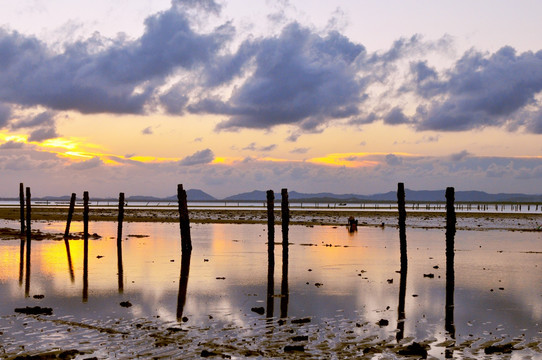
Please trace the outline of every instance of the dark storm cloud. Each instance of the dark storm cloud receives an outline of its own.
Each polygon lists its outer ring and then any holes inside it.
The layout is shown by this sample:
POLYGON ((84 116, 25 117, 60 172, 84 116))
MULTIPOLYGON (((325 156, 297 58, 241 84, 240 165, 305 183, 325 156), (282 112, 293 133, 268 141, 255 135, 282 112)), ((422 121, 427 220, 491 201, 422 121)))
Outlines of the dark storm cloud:
POLYGON ((251 143, 242 149, 243 150, 258 151, 265 152, 274 150, 277 146, 276 144, 272 144, 267 146, 257 146, 256 143, 253 142, 251 143))
MULTIPOLYGON (((75 110, 85 113, 142 113, 157 87, 169 76, 181 69, 190 71, 203 65, 219 51, 232 34, 230 25, 220 26, 207 34, 195 33, 185 10, 196 4, 206 10, 218 11, 219 7, 211 1, 179 1, 168 10, 146 18, 144 34, 139 39, 129 40, 122 37, 115 39, 105 39, 98 34, 86 40, 65 45, 63 52, 55 53, 44 43, 35 38, 0 29, 0 100, 27 106, 41 105, 56 110, 75 110)), ((174 109, 170 102, 169 108, 174 109)))
POLYGON ((212 150, 210 149, 206 149, 197 152, 191 155, 186 157, 179 162, 180 165, 185 166, 190 166, 194 165, 207 164, 213 161, 214 159, 214 154, 212 150))
POLYGON ((25 145, 25 143, 23 142, 12 141, 8 141, 0 145, 0 149, 10 150, 15 149, 22 149, 25 145))
POLYGON ((250 62, 254 70, 239 87, 235 89, 231 97, 226 101, 211 98, 207 98, 189 107, 192 112, 220 114, 230 117, 218 125, 217 130, 233 130, 243 128, 267 128, 282 124, 294 124, 306 131, 313 131, 331 119, 346 118, 360 114, 359 107, 364 100, 363 92, 367 84, 358 74, 356 59, 366 53, 364 47, 353 43, 337 32, 332 32, 323 37, 318 35, 296 23, 292 23, 284 28, 279 37, 259 39, 252 43, 247 55, 254 51, 254 59, 250 62))
POLYGON ((463 151, 451 155, 450 158, 451 161, 459 161, 463 160, 469 156, 471 155, 467 150, 463 150, 463 151))
POLYGON ((56 138, 59 136, 56 131, 57 130, 53 127, 49 127, 45 128, 40 128, 33 131, 31 133, 28 139, 30 141, 40 142, 46 140, 56 138))
POLYGON ((417 93, 430 100, 430 105, 423 107, 419 107, 416 115, 418 120, 417 129, 422 130, 463 131, 490 126, 506 127, 514 131, 518 126, 525 125, 531 132, 542 133, 540 117, 526 112, 528 105, 539 107, 534 97, 542 90, 542 51, 535 53, 529 51, 518 55, 512 47, 505 47, 488 57, 476 51, 467 52, 448 73, 437 78, 435 73, 418 64, 415 70, 417 93))
POLYGON ((1 103, 0 104, 0 128, 6 126, 11 117, 12 112, 10 107, 1 103))
POLYGON ((394 125, 407 124, 412 121, 408 118, 408 117, 404 115, 403 111, 399 108, 395 106, 384 118, 384 123, 390 125, 394 125))

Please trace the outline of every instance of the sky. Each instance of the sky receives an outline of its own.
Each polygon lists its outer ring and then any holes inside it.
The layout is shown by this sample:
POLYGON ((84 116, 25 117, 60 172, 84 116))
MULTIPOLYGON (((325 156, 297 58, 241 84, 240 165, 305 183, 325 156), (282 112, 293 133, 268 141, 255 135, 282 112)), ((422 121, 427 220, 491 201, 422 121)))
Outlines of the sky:
POLYGON ((249 191, 287 188, 291 191, 370 194, 395 190, 399 181, 412 190, 437 190, 452 186, 459 190, 478 190, 494 193, 542 193, 542 29, 540 1, 460 0, 431 1, 427 0, 350 1, 132 0, 80 2, 64 0, 0 0, 0 197, 17 197, 20 182, 32 188, 33 196, 58 196, 89 191, 91 197, 116 197, 120 191, 129 195, 172 196, 180 183, 187 189, 200 189, 218 198, 249 191))

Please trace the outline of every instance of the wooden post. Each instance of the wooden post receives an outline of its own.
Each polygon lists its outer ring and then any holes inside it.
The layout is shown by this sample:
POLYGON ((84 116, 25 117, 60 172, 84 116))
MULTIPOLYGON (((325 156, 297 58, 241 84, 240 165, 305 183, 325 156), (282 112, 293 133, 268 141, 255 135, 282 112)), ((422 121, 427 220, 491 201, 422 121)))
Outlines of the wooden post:
POLYGON ((30 285, 31 261, 31 194, 30 187, 26 187, 26 267, 25 290, 25 297, 29 297, 30 285))
POLYGON ((282 196, 281 204, 282 222, 283 244, 284 246, 284 239, 286 239, 286 246, 287 244, 288 239, 289 223, 290 218, 289 211, 288 192, 285 188, 281 190, 281 198, 282 196))
POLYGON ((274 201, 275 199, 273 190, 267 190, 267 205, 268 227, 268 272, 267 295, 267 304, 266 317, 270 318, 273 317, 274 309, 274 267, 275 263, 274 258, 274 228, 275 224, 274 213, 274 201))
POLYGON ((179 184, 177 191, 178 202, 179 212, 180 230, 181 234, 181 248, 184 253, 184 251, 191 252, 192 248, 190 229, 189 217, 187 205, 187 196, 186 192, 183 188, 183 184, 179 184))
POLYGON ((25 236, 25 204, 24 191, 24 187, 23 183, 20 183, 19 193, 20 203, 20 225, 21 229, 20 232, 21 236, 25 236))
POLYGON ((89 194, 86 190, 83 197, 84 205, 83 215, 84 229, 84 253, 83 276, 83 302, 88 302, 88 245, 89 235, 88 231, 89 213, 89 194))
POLYGON ((281 293, 280 314, 281 318, 286 318, 288 313, 289 292, 288 287, 288 276, 289 248, 288 244, 289 240, 288 236, 289 226, 289 209, 288 194, 287 189, 281 189, 281 195, 282 199, 281 202, 282 224, 282 272, 281 293))
POLYGON ((402 340, 404 336, 405 307, 406 288, 408 263, 407 252, 406 227, 406 213, 404 183, 398 183, 397 200, 398 198, 399 226, 400 248, 400 261, 401 265, 400 274, 399 295, 398 310, 398 321, 396 337, 398 342, 402 340))
POLYGON ((117 238, 117 242, 118 246, 121 242, 122 238, 123 223, 124 215, 124 208, 125 196, 123 192, 119 193, 118 216, 118 225, 117 238))
POLYGON ((76 198, 76 194, 72 192, 71 196, 69 209, 65 232, 64 236, 64 240, 69 238, 71 222, 72 220, 75 206, 76 198))
POLYGON ((456 227, 456 217, 454 203, 455 199, 454 188, 449 186, 446 190, 446 237, 446 283, 445 316, 445 330, 449 333, 451 337, 455 339, 454 312, 454 293, 455 283, 454 260, 454 247, 456 227))
POLYGON ((124 289, 123 276, 123 270, 122 247, 122 235, 123 227, 124 211, 125 195, 121 192, 119 195, 119 202, 118 206, 119 206, 118 214, 117 249, 118 276, 118 291, 121 295, 124 289))

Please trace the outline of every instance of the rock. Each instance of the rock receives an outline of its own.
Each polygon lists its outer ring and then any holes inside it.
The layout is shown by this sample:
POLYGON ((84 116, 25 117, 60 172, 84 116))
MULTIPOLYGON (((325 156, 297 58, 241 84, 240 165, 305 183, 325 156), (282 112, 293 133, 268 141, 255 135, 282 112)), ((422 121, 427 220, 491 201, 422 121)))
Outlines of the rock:
POLYGON ((512 343, 505 343, 507 344, 492 345, 485 348, 484 351, 485 354, 507 353, 511 353, 514 349, 512 343))
POLYGON ((266 312, 265 311, 264 307, 254 307, 250 309, 252 310, 251 311, 256 313, 260 315, 262 315, 266 312))
POLYGON ((223 277, 216 277, 217 280, 224 280, 227 278, 223 277))
POLYGON ((41 294, 36 294, 38 295, 34 295, 33 298, 36 299, 43 299, 45 296, 41 294))
POLYGON ((387 326, 389 325, 389 321, 385 319, 380 319, 377 323, 380 327, 387 326))
POLYGON ((284 347, 284 351, 287 352, 291 352, 298 351, 303 352, 305 351, 304 346, 305 345, 287 345, 284 347))
POLYGON ((394 283, 393 282, 393 278, 391 279, 387 279, 387 282, 390 284, 394 283))
POLYGON ((120 302, 120 306, 128 308, 132 306, 132 303, 128 301, 122 301, 124 302, 120 302))
POLYGON ((413 343, 409 345, 398 351, 399 356, 400 355, 411 356, 417 356, 421 358, 426 359, 427 357, 427 349, 422 345, 416 342, 413 342, 413 343))
POLYGON ((45 307, 43 308, 38 306, 32 307, 28 307, 28 306, 24 308, 15 308, 14 312, 21 313, 28 315, 52 315, 53 310, 52 309, 52 308, 45 307))
POLYGON ((429 273, 427 274, 423 274, 424 279, 425 277, 430 278, 434 278, 434 274, 433 273, 429 273))
POLYGON ((295 319, 291 320, 291 323, 294 324, 300 324, 307 323, 311 322, 311 319, 309 318, 298 318, 300 319, 295 319))
POLYGON ((314 285, 319 288, 320 287, 324 285, 321 283, 315 283, 314 285))

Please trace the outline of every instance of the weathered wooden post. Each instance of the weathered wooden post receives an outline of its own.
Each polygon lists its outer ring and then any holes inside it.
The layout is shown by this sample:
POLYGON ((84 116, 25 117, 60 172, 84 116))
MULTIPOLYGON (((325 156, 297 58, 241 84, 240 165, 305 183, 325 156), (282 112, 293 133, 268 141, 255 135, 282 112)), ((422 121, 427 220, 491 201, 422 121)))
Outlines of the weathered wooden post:
POLYGON ((23 183, 20 183, 19 191, 20 207, 20 232, 21 236, 25 236, 25 204, 24 191, 24 187, 23 183))
POLYGON ((284 246, 284 239, 286 240, 286 244, 287 246, 288 238, 289 224, 290 218, 289 209, 288 192, 285 188, 281 190, 281 195, 282 199, 281 202, 282 224, 283 244, 284 246))
POLYGON ((267 190, 267 207, 268 229, 268 271, 267 294, 267 305, 266 316, 269 318, 273 317, 274 309, 274 268, 275 264, 274 257, 274 228, 275 224, 274 213, 274 201, 275 199, 273 190, 267 190))
POLYGON ((30 286, 31 264, 31 194, 30 187, 26 187, 26 267, 25 290, 25 297, 29 297, 30 286))
POLYGON ((289 209, 288 194, 287 189, 281 189, 281 195, 282 199, 281 202, 282 224, 282 272, 281 293, 280 314, 281 318, 287 317, 288 309, 289 294, 288 285, 288 263, 289 253, 288 244, 289 240, 288 236, 289 226, 289 209))
POLYGON ((124 216, 124 212, 125 194, 121 192, 119 195, 118 214, 117 245, 120 246, 122 238, 123 222, 124 216))
POLYGON ((83 197, 84 205, 83 215, 84 229, 84 249, 83 284, 83 302, 88 302, 88 247, 89 233, 88 229, 89 215, 89 194, 86 190, 83 197))
POLYGON ((118 290, 121 295, 124 289, 123 276, 123 270, 122 247, 122 234, 123 228, 124 210, 125 196, 123 192, 119 193, 118 216, 117 242, 117 252, 118 274, 118 290))
POLYGON ((76 198, 76 194, 72 192, 71 196, 68 214, 65 232, 64 235, 64 239, 68 239, 69 238, 71 222, 73 218, 73 215, 75 206, 76 198))
POLYGON ((446 190, 446 265, 446 283, 445 316, 445 330, 449 333, 451 337, 455 339, 454 312, 454 293, 455 283, 454 260, 454 247, 456 227, 456 216, 454 204, 455 198, 455 192, 453 187, 448 187, 446 190))
POLYGON ((400 274, 399 299, 398 306, 398 323, 397 328, 398 330, 396 336, 397 341, 401 341, 404 336, 405 306, 407 275, 408 266, 406 232, 406 215, 405 196, 404 183, 398 183, 397 200, 398 198, 399 225, 400 247, 400 261, 401 265, 400 274))
POLYGON ((186 192, 183 188, 183 184, 179 184, 177 191, 178 202, 179 214, 180 227, 181 237, 181 248, 184 253, 184 251, 191 252, 192 248, 190 229, 189 215, 187 205, 187 196, 186 192))

